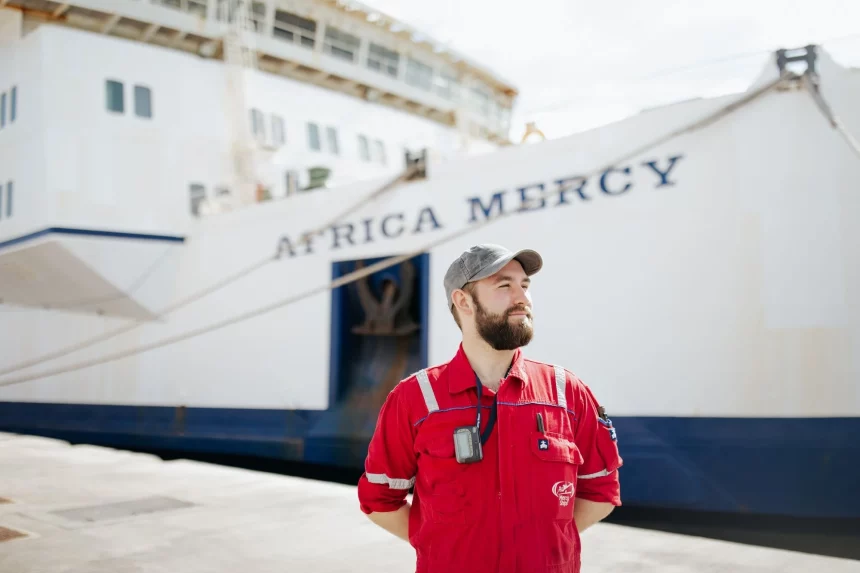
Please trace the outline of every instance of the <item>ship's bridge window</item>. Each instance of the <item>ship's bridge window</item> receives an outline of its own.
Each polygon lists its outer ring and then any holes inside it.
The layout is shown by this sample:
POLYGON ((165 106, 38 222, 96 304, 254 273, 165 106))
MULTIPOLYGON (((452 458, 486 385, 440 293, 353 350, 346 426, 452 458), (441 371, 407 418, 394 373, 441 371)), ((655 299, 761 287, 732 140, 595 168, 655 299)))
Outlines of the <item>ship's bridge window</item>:
POLYGON ((7 218, 12 216, 13 208, 13 191, 14 189, 12 181, 8 181, 6 188, 6 201, 5 205, 6 215, 7 218))
POLYGON ((6 123, 6 111, 7 95, 4 91, 0 96, 0 128, 5 127, 6 123))
POLYGON ((374 43, 370 43, 367 61, 368 68, 396 78, 398 74, 399 58, 399 54, 395 51, 386 48, 374 43))
POLYGON ((152 118, 152 98, 151 89, 145 86, 135 85, 134 88, 134 95, 135 113, 138 117, 147 118, 152 118))
POLYGON ((265 129, 263 113, 259 109, 253 108, 251 110, 251 129, 252 133, 259 141, 263 141, 265 138, 265 129))
POLYGON ((324 47, 325 51, 339 58, 352 62, 356 59, 360 44, 360 39, 357 37, 337 29, 331 26, 326 26, 324 47))
POLYGON ((190 210, 192 215, 196 217, 200 215, 200 209, 201 205, 206 199, 206 193, 204 185, 194 183, 189 186, 190 210))
POLYGON ((10 94, 10 123, 15 122, 17 113, 17 87, 12 87, 10 94))
POLYGON ((274 37, 282 39, 313 49, 315 45, 316 26, 316 22, 281 10, 276 10, 275 15, 273 33, 274 37))
POLYGON ((473 108, 485 116, 490 116, 490 96, 483 87, 477 87, 472 89, 472 98, 473 108))
POLYGON ((339 146, 338 135, 337 130, 333 127, 327 127, 327 135, 329 150, 333 155, 339 155, 339 146))
POLYGON ((308 123, 308 141, 310 149, 317 151, 321 150, 321 146, 319 128, 317 124, 313 123, 308 123))
POLYGON ((427 90, 432 90, 433 84, 433 68, 414 59, 408 57, 405 81, 409 84, 427 90))
POLYGON ((251 10, 250 18, 257 32, 262 32, 265 26, 266 12, 266 3, 258 0, 253 2, 251 10))
POLYGON ((205 18, 207 14, 207 0, 184 0, 188 4, 185 8, 189 13, 195 14, 201 17, 205 18))
POLYGON ((457 95, 458 87, 456 75, 452 72, 443 70, 433 78, 433 82, 436 94, 444 98, 453 101, 457 99, 457 95))
POLYGON ((375 143, 377 160, 383 165, 386 165, 387 161, 385 147, 384 142, 380 140, 376 140, 375 143))
POLYGON ((285 142, 285 125, 284 121, 282 117, 276 115, 272 115, 272 133, 273 143, 277 145, 283 145, 285 142))
POLYGON ((359 149, 359 155, 362 160, 367 161, 371 161, 370 153, 369 142, 367 137, 363 135, 358 135, 359 149))
MULTIPOLYGON (((183 8, 183 0, 154 0, 154 3, 162 5, 170 8, 181 9, 183 8)), ((187 0, 185 0, 186 4, 187 6, 187 0)))
POLYGON ((123 83, 113 80, 106 80, 106 108, 110 111, 120 113, 124 113, 124 88, 123 83))

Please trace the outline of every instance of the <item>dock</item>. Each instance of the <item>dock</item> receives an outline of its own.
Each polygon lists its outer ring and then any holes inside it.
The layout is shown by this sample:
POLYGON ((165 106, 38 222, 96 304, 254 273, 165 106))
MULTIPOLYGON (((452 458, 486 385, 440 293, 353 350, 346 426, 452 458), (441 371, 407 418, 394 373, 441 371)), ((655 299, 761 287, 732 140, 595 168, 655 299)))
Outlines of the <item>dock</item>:
MULTIPOLYGON (((373 525, 359 510, 355 487, 186 460, 165 461, 155 456, 86 445, 73 445, 60 440, 0 433, 0 573, 165 573, 228 572, 399 573, 414 571, 414 551, 409 545, 373 525)), ((783 573, 821 571, 832 573, 859 573, 860 562, 602 523, 583 533, 583 572, 730 572, 783 573)))

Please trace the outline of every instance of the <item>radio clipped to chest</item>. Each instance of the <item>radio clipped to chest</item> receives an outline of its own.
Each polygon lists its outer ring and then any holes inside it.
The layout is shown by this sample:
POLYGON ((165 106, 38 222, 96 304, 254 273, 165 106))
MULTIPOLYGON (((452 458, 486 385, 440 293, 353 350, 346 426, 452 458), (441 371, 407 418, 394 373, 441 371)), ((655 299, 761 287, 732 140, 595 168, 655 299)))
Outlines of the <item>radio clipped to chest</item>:
POLYGON ((455 429, 453 435, 457 463, 473 463, 483 460, 482 446, 486 444, 495 426, 497 415, 497 393, 494 399, 486 427, 482 434, 480 429, 481 419, 481 399, 483 388, 478 376, 476 374, 477 401, 477 408, 476 421, 474 426, 463 426, 455 429))

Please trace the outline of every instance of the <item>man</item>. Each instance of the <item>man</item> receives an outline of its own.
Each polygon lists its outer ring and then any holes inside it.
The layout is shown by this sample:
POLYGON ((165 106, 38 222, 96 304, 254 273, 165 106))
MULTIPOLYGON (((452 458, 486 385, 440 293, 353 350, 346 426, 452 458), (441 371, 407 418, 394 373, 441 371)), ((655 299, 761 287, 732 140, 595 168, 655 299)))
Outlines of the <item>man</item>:
POLYGON ((572 373, 560 367, 525 359, 521 347, 529 344, 534 331, 529 279, 543 267, 541 255, 531 250, 512 252, 498 245, 476 245, 454 260, 444 278, 447 303, 462 333, 461 347, 450 362, 423 370, 398 384, 382 406, 357 491, 361 509, 376 524, 410 543, 416 550, 418 573, 513 573, 547 571, 580 572, 580 533, 607 516, 621 502, 618 469, 621 465, 614 428, 588 387, 572 373), (407 491, 414 485, 413 504, 406 502, 407 491))

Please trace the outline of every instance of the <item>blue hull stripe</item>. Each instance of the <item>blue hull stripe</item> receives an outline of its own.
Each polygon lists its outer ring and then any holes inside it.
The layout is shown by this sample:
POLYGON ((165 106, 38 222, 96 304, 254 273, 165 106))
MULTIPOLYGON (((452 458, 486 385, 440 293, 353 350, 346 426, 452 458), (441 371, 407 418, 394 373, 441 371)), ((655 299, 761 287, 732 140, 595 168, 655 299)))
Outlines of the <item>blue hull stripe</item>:
MULTIPOLYGON (((630 505, 650 507, 813 517, 860 517, 860 422, 860 418, 688 418, 612 416, 625 466, 621 469, 623 503, 630 505)), ((375 416, 360 412, 304 411, 246 409, 147 407, 0 402, 0 430, 120 447, 244 455, 362 468, 369 440, 375 425, 375 416)))
POLYGON ((153 241, 157 241, 176 242, 180 243, 184 242, 184 237, 171 235, 148 234, 124 232, 98 230, 58 227, 51 227, 39 231, 0 242, 0 249, 36 239, 51 234, 116 238, 153 241))

